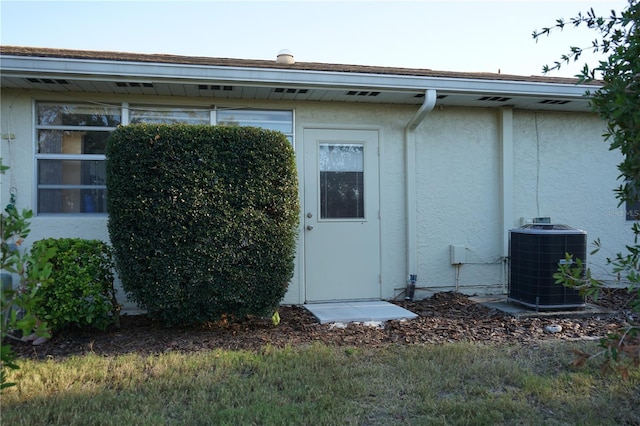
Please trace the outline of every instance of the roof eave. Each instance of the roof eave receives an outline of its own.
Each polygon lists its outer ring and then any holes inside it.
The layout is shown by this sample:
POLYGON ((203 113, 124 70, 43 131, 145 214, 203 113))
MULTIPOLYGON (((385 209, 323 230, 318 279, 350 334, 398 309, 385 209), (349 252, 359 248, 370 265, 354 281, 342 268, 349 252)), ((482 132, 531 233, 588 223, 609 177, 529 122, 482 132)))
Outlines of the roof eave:
POLYGON ((576 99, 584 97, 585 93, 596 89, 601 86, 567 83, 467 78, 329 71, 236 66, 227 66, 106 60, 51 57, 35 57, 12 55, 3 55, 0 59, 0 68, 4 76, 50 75, 59 78, 71 77, 79 79, 99 79, 107 81, 156 81, 200 84, 216 80, 248 85, 275 86, 288 85, 315 88, 343 88, 405 91, 422 91, 426 89, 434 89, 440 92, 457 93, 496 94, 514 96, 551 96, 555 98, 576 99))

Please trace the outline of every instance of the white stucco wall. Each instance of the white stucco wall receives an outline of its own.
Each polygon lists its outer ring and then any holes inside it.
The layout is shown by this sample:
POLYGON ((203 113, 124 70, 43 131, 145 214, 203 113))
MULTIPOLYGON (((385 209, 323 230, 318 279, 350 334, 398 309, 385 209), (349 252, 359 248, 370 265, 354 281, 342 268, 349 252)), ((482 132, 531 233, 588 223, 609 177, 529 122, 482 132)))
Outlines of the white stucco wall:
POLYGON ((31 183, 34 175, 33 164, 34 166, 32 142, 33 132, 32 107, 31 98, 17 91, 2 90, 1 94, 0 131, 3 137, 0 144, 0 155, 3 159, 3 164, 12 168, 3 175, 0 175, 2 186, 0 194, 0 203, 3 209, 9 201, 9 195, 11 187, 16 187, 17 191, 16 198, 16 204, 19 209, 32 207, 32 188, 31 183), (6 134, 11 134, 15 137, 10 141, 4 138, 6 134))
POLYGON ((500 191, 500 166, 496 111, 491 109, 451 108, 442 109, 436 108, 425 120, 418 129, 416 154, 417 158, 418 257, 419 261, 418 287, 426 289, 427 294, 437 291, 454 289, 457 285, 460 291, 471 292, 501 291, 500 284, 504 282, 501 254, 500 191), (465 263, 458 268, 450 264, 450 245, 460 245, 465 247, 465 263))
MULTIPOLYGON (((425 297, 436 291, 454 290, 456 286, 465 293, 496 293, 506 290, 506 270, 503 255, 501 213, 500 145, 497 109, 488 108, 440 108, 436 107, 416 130, 417 231, 418 277, 416 297, 425 297), (466 262, 458 269, 450 264, 450 244, 465 246, 466 262)), ((552 113, 513 111, 513 227, 520 226, 520 217, 550 216, 553 222, 564 223, 588 231, 589 240, 599 237, 610 252, 590 258, 595 272, 610 278, 604 265, 604 257, 621 249, 631 236, 623 207, 617 208, 612 190, 616 185, 618 153, 609 151, 601 136, 605 128, 595 115, 588 114, 552 113)), ((322 125, 349 128, 378 129, 380 136, 380 189, 382 298, 389 299, 401 295, 406 285, 406 230, 404 156, 404 129, 418 107, 386 105, 281 102, 277 103, 243 101, 237 105, 295 110, 296 152, 300 160, 303 148, 302 131, 305 125, 322 125)), ((74 100, 70 96, 57 97, 44 93, 2 90, 1 133, 15 133, 15 140, 2 142, 2 161, 13 168, 2 178, 1 201, 5 207, 11 185, 18 188, 17 208, 35 208, 33 99, 74 100)), ((38 216, 32 220, 32 232, 26 244, 44 237, 70 237, 95 238, 108 241, 105 216, 38 216)), ((304 233, 300 233, 296 270, 284 303, 298 304, 304 301, 303 262, 304 233)), ((185 98, 171 98, 92 96, 81 94, 77 100, 92 100, 189 105, 196 101, 185 98)), ((303 163, 299 161, 298 169, 300 176, 304 176, 303 163)), ((217 102, 207 99, 199 105, 210 105, 217 102)))
MULTIPOLYGON (((465 293, 499 292, 507 289, 507 269, 502 257, 501 228, 500 146, 497 109, 436 108, 419 127, 417 147, 418 179, 418 242, 419 257, 418 285, 428 293, 457 287, 465 293), (466 263, 458 269, 450 264, 450 244, 465 246, 466 263)), ((618 208, 612 189, 618 184, 616 164, 622 159, 617 151, 609 151, 607 143, 603 139, 604 125, 595 114, 513 111, 513 162, 512 191, 513 219, 508 228, 521 227, 521 218, 549 216, 552 222, 564 224, 587 231, 589 243, 599 237, 605 248, 596 255, 587 257, 594 276, 600 279, 614 279, 605 259, 631 242, 630 223, 625 220, 624 206, 618 208)))
POLYGON ((554 223, 562 223, 587 232, 588 253, 595 247, 590 244, 599 237, 604 247, 597 255, 587 257, 596 279, 610 280, 614 278, 606 264, 606 257, 610 257, 632 242, 631 225, 625 218, 625 206, 618 208, 613 189, 619 185, 617 164, 623 159, 619 151, 610 151, 602 136, 606 129, 604 124, 593 114, 548 113, 520 111, 514 114, 514 218, 549 216, 554 223))

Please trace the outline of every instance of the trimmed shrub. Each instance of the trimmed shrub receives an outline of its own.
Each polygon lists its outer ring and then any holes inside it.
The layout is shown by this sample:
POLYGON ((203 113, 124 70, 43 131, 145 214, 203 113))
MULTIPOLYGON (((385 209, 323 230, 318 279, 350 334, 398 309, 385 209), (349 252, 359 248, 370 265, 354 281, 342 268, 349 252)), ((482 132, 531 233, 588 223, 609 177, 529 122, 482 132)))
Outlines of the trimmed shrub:
POLYGON ((108 227, 123 288, 129 297, 152 316, 159 318, 168 325, 198 323, 220 319, 225 314, 240 318, 250 315, 272 315, 284 296, 294 269, 295 242, 299 212, 297 179, 293 148, 284 135, 278 132, 249 127, 135 124, 121 127, 112 133, 107 147, 108 227))
POLYGON ((52 265, 50 279, 40 283, 34 313, 41 320, 46 321, 50 330, 58 330, 71 326, 83 327, 90 326, 103 330, 112 323, 119 327, 119 306, 116 300, 114 285, 114 263, 110 247, 102 241, 73 238, 65 238, 57 239, 52 238, 36 241, 31 248, 32 255, 44 250, 55 249, 55 254, 48 260, 52 265))

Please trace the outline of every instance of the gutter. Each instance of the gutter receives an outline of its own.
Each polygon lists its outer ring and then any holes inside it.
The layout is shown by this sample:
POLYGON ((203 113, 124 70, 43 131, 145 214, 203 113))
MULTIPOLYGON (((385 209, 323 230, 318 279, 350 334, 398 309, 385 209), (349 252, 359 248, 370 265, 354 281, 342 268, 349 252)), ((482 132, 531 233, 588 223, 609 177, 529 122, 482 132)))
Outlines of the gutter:
POLYGON ((105 60, 15 56, 2 54, 0 66, 3 77, 23 77, 31 75, 45 75, 57 78, 73 78, 81 80, 130 81, 137 79, 164 83, 201 84, 215 80, 237 84, 256 85, 297 85, 307 87, 331 89, 348 88, 407 91, 423 90, 425 86, 431 87, 435 90, 465 94, 481 94, 494 93, 506 96, 521 96, 550 97, 574 100, 583 99, 587 90, 595 90, 601 86, 549 81, 523 81, 466 77, 366 73, 361 72, 330 71, 191 64, 141 62, 105 60))
POLYGON ((406 251, 407 273, 407 289, 405 293, 405 297, 408 301, 413 299, 417 280, 417 219, 416 184, 416 158, 415 151, 416 147, 415 136, 415 131, 427 115, 432 111, 435 106, 437 97, 435 89, 426 89, 423 103, 405 127, 404 137, 405 141, 405 188, 406 218, 406 251))

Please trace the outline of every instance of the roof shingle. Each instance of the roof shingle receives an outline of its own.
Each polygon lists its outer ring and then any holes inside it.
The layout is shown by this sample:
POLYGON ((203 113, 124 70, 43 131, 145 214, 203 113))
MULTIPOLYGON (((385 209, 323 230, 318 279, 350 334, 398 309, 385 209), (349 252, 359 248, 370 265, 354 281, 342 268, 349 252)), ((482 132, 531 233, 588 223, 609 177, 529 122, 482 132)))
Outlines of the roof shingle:
POLYGON ((147 54, 109 51, 98 51, 12 46, 0 46, 0 55, 16 56, 61 58, 82 60, 117 61, 168 64, 199 65, 204 66, 300 70, 343 73, 356 73, 386 75, 411 76, 481 80, 492 80, 515 81, 566 84, 575 84, 579 81, 574 78, 539 76, 523 76, 493 73, 474 72, 437 71, 429 69, 406 68, 306 62, 296 62, 292 64, 279 64, 275 61, 246 59, 218 58, 195 56, 185 56, 166 54, 147 54))

